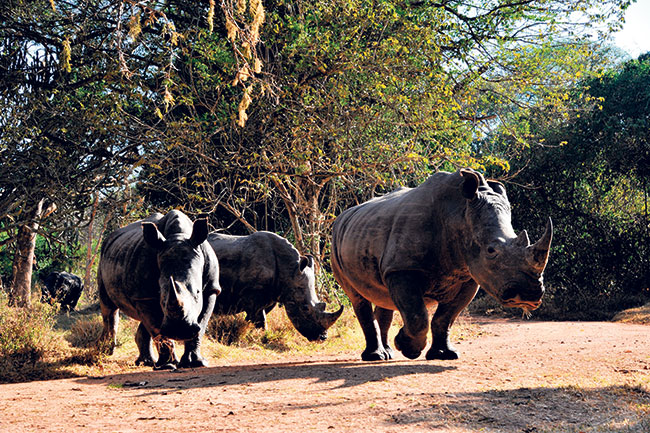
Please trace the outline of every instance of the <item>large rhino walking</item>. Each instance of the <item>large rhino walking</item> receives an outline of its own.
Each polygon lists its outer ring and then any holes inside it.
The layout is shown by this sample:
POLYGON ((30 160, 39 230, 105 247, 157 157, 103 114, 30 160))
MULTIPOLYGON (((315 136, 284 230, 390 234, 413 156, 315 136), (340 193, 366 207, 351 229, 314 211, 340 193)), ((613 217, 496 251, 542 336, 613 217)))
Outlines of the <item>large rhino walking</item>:
POLYGON ((432 344, 426 355, 426 359, 457 359, 458 355, 449 342, 448 332, 455 319, 474 297, 479 286, 506 306, 532 310, 539 306, 544 292, 542 274, 547 262, 552 235, 552 226, 549 218, 545 234, 532 246, 525 230, 516 236, 511 224, 511 212, 504 186, 498 182, 486 181, 481 174, 469 169, 461 169, 454 173, 438 172, 416 188, 402 188, 344 211, 336 220, 333 227, 332 264, 335 277, 350 299, 366 340, 366 348, 362 355, 363 360, 392 359, 393 353, 386 336, 396 309, 405 322, 395 338, 395 347, 409 358, 416 359, 425 347, 429 317, 427 307, 437 302, 437 307, 431 320, 432 344))
POLYGON ((209 233, 208 241, 218 256, 220 265, 220 282, 222 289, 214 313, 218 315, 225 315, 246 312, 247 319, 257 327, 264 328, 266 323, 266 314, 278 303, 283 304, 290 320, 297 330, 310 341, 323 340, 327 339, 327 331, 343 312, 343 306, 336 312, 326 312, 324 303, 320 302, 315 291, 314 261, 312 256, 303 256, 284 238, 271 232, 262 231, 246 236, 237 236, 215 233, 209 233))
POLYGON ((208 226, 206 219, 198 219, 193 225, 189 218, 180 211, 172 211, 165 215, 157 214, 119 229, 109 235, 103 243, 97 278, 104 329, 100 340, 110 354, 114 348, 120 310, 131 318, 141 321, 136 332, 136 341, 140 354, 135 364, 152 365, 157 368, 198 367, 207 365, 200 352, 201 339, 213 310, 217 296, 220 292, 218 259, 207 242, 208 226), (174 353, 173 340, 184 341, 185 349, 179 364, 174 353), (157 343, 159 355, 155 363, 152 340, 157 343))

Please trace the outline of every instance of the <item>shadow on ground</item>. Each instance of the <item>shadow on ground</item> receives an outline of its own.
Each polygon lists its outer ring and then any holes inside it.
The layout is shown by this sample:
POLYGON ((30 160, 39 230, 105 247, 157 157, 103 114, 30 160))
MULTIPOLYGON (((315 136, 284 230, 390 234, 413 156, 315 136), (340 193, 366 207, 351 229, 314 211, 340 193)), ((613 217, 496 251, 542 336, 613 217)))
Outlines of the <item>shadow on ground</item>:
POLYGON ((394 412, 388 415, 387 425, 415 425, 427 430, 446 428, 452 425, 484 431, 509 433, 576 432, 588 433, 595 432, 622 433, 650 432, 650 393, 640 388, 616 385, 598 388, 559 387, 555 388, 522 388, 506 390, 450 394, 431 394, 419 397, 419 407, 394 412))
POLYGON ((141 372, 98 377, 91 377, 79 379, 81 383, 104 383, 115 388, 128 387, 136 387, 162 393, 177 390, 244 384, 253 384, 279 380, 312 379, 317 383, 332 383, 333 388, 347 388, 370 382, 383 381, 396 377, 421 373, 434 374, 454 369, 457 367, 435 365, 427 362, 417 363, 406 361, 393 361, 369 363, 358 361, 334 361, 326 363, 316 362, 278 363, 249 366, 215 367, 202 368, 198 370, 180 370, 176 372, 141 372))

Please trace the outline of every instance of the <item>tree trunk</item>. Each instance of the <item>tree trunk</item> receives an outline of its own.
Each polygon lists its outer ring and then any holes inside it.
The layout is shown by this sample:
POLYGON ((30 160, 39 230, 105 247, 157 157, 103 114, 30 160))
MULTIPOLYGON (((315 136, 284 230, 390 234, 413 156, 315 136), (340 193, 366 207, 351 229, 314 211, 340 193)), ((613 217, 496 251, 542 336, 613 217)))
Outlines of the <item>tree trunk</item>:
POLYGON ((36 241, 36 233, 39 227, 39 221, 54 211, 56 207, 53 203, 44 211, 43 207, 46 199, 41 199, 36 206, 30 221, 19 228, 17 236, 16 249, 12 269, 12 280, 9 293, 9 300, 11 305, 19 307, 27 307, 31 306, 31 289, 32 271, 34 260, 34 253, 36 241))
MULTIPOLYGON (((87 245, 85 269, 84 280, 84 286, 88 291, 93 285, 91 279, 92 269, 97 257, 101 243, 99 242, 93 246, 94 236, 94 230, 99 204, 99 196, 95 195, 88 228, 87 237, 87 245)), ((101 229, 97 238, 101 239, 107 227, 107 222, 110 218, 112 213, 110 210, 105 217, 101 229)))

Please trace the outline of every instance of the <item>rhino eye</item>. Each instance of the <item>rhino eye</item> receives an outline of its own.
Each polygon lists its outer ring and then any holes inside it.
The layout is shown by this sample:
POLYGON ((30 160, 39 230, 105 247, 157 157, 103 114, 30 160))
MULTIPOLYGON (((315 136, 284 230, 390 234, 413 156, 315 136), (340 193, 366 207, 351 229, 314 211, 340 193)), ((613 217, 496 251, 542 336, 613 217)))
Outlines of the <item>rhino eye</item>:
POLYGON ((495 258, 498 254, 497 250, 494 247, 490 246, 489 246, 486 251, 488 259, 489 258, 495 258))

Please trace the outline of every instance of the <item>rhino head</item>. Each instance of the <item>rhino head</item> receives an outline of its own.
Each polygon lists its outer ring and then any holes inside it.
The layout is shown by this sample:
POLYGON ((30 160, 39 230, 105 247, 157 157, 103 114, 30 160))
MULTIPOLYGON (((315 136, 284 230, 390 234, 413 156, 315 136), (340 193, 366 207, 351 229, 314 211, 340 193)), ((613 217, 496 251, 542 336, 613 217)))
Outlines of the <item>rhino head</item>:
POLYGON ((314 258, 310 255, 300 257, 297 269, 283 290, 281 301, 285 306, 287 315, 294 326, 302 335, 310 341, 322 341, 327 339, 327 330, 333 325, 343 312, 343 306, 336 312, 329 312, 325 311, 326 304, 319 301, 315 289, 315 279, 314 258))
POLYGON ((487 181, 478 173, 468 170, 460 170, 463 178, 462 193, 466 201, 465 219, 467 262, 472 277, 485 291, 501 302, 504 306, 522 308, 525 312, 539 308, 545 290, 543 283, 543 272, 548 260, 553 230, 550 218, 547 223, 544 235, 532 245, 525 230, 516 235, 511 224, 511 211, 504 186, 498 182, 487 181))
POLYGON ((175 234, 165 238, 154 223, 143 222, 142 226, 144 239, 148 246, 156 251, 159 271, 160 305, 163 312, 163 319, 160 328, 160 334, 165 337, 178 340, 188 340, 197 336, 201 330, 199 323, 199 316, 203 307, 203 284, 204 264, 205 260, 200 245, 207 239, 208 229, 207 219, 198 219, 193 226, 192 235, 188 238, 183 234, 175 234))

